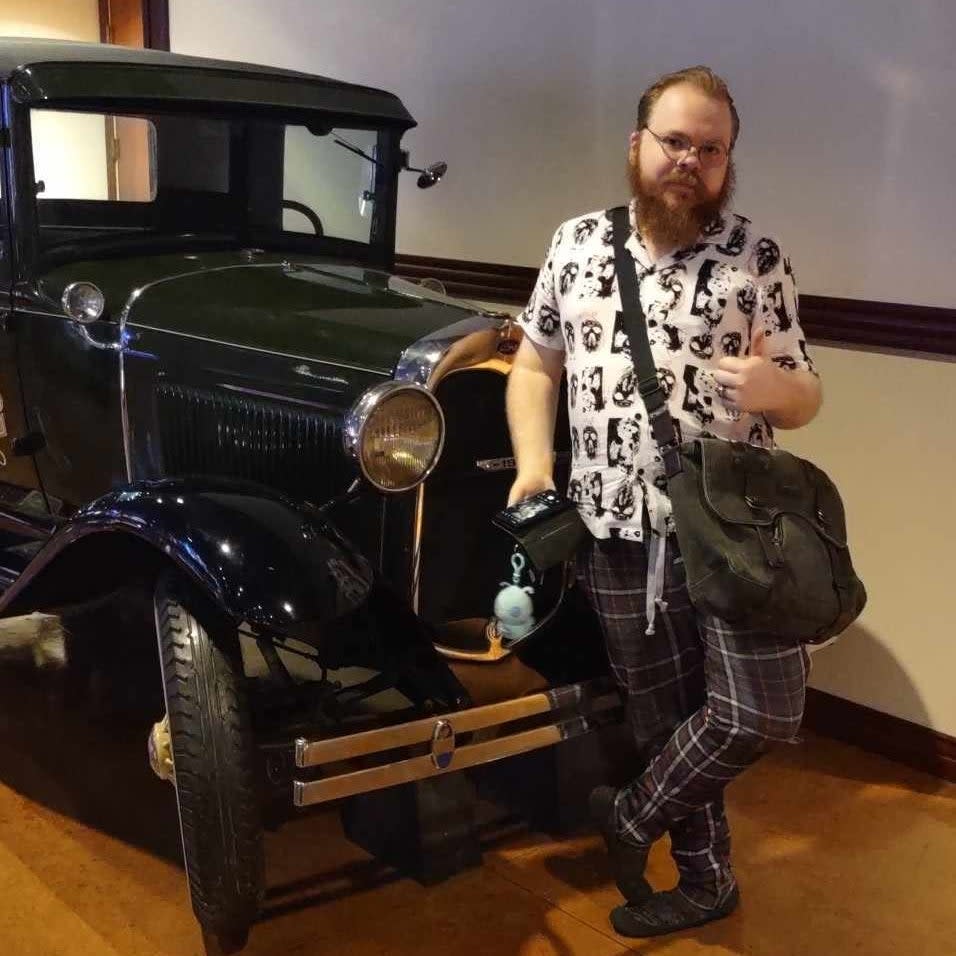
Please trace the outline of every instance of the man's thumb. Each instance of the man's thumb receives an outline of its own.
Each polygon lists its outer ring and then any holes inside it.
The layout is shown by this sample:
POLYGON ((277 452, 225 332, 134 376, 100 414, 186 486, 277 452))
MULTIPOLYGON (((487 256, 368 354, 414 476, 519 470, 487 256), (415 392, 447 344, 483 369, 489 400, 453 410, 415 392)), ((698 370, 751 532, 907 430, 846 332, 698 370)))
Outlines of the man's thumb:
POLYGON ((752 335, 750 347, 750 356, 757 357, 763 358, 767 357, 768 353, 767 337, 765 333, 761 330, 752 335))

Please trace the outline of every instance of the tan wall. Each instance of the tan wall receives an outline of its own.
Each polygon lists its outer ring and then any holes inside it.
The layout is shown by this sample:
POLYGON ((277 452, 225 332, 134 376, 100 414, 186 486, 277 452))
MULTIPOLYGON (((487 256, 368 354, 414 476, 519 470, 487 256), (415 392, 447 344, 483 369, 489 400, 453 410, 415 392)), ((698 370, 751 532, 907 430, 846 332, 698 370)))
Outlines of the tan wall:
POLYGON ((0 0, 0 35, 42 37, 93 42, 98 42, 100 34, 98 6, 98 0, 0 0))
POLYGON ((282 65, 397 91, 420 124, 405 139, 419 165, 445 158, 451 170, 439 188, 422 192, 406 174, 401 187, 398 246, 405 253, 538 266, 556 224, 569 216, 620 201, 625 187, 626 136, 635 119, 638 92, 661 72, 705 61, 731 82, 743 121, 738 153, 740 209, 782 236, 806 293, 947 306, 955 295, 949 264, 956 242, 956 192, 946 178, 956 151, 956 124, 951 123, 956 39, 956 4, 948 0, 801 0, 789 4, 750 0, 415 0, 169 0, 171 44, 176 51, 282 65))
POLYGON ((956 595, 956 507, 952 504, 956 475, 956 362, 817 346, 813 352, 824 380, 825 404, 818 418, 808 428, 778 435, 782 446, 813 460, 831 475, 845 500, 853 559, 869 593, 868 605, 858 623, 834 643, 814 653, 813 686, 956 737, 956 630, 950 598, 956 595))

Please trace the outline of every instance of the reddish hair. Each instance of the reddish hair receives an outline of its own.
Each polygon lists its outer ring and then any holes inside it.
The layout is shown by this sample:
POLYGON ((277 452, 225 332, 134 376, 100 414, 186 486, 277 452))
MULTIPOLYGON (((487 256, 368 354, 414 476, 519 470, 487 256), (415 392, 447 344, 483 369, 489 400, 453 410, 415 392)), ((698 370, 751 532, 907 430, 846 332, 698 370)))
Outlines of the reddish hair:
POLYGON ((731 148, 734 144, 738 136, 740 124, 739 117, 727 84, 721 77, 708 67, 699 65, 661 76, 657 81, 645 90, 639 101, 637 119, 637 130, 646 128, 653 107, 667 88, 684 83, 691 84, 715 99, 725 102, 729 106, 732 122, 732 133, 731 148))

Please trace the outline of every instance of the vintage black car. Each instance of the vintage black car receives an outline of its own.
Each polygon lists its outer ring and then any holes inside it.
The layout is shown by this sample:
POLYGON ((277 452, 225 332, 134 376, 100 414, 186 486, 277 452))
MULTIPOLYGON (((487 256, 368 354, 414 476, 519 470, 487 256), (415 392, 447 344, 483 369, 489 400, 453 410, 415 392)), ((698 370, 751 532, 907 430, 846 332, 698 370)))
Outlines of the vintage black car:
MULTIPOLYGON (((241 945, 263 892, 262 827, 297 809, 482 765, 589 732, 620 710, 585 624, 569 626, 568 568, 523 577, 535 590, 535 627, 511 641, 491 614, 496 592, 511 573, 512 542, 490 525, 514 474, 503 410, 503 391, 520 332, 507 316, 464 304, 393 275, 398 177, 410 167, 400 139, 415 123, 394 94, 304 74, 125 48, 3 39, 0 207, 0 615, 58 612, 70 623, 70 655, 129 660, 136 627, 148 627, 158 700, 149 747, 154 770, 175 783, 185 860, 194 909, 209 941, 241 945)), ((441 164, 420 172, 419 185, 433 184, 445 170, 441 164)))

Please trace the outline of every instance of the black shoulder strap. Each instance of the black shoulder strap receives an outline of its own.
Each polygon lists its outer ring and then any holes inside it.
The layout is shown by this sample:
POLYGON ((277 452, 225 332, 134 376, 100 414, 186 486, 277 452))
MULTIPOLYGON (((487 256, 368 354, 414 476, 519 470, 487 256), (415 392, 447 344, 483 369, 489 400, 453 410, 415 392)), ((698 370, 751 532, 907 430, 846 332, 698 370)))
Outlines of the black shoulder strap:
POLYGON ((621 315, 630 345, 631 358, 635 368, 637 389, 646 407, 652 432, 661 452, 665 473, 668 479, 682 470, 677 438, 664 393, 661 387, 647 334, 646 318, 641 303, 635 263, 625 244, 630 234, 629 209, 623 205, 608 210, 607 214, 612 224, 615 265, 622 310, 621 315))

